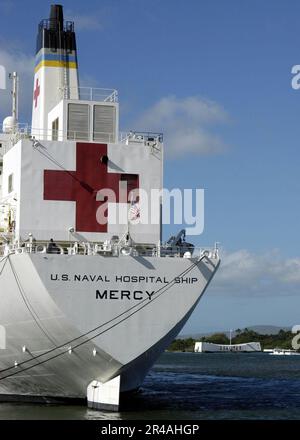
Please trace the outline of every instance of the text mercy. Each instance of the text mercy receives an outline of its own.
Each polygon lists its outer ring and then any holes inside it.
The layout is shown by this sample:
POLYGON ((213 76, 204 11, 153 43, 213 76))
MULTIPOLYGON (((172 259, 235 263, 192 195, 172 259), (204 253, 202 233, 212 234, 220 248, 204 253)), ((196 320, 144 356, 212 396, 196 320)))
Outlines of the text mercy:
POLYGON ((146 299, 147 297, 150 301, 155 293, 155 291, 148 291, 136 290, 132 291, 126 290, 107 290, 107 289, 103 291, 97 290, 96 291, 96 299, 100 299, 101 300, 105 299, 114 300, 132 300, 136 300, 138 301, 146 299))

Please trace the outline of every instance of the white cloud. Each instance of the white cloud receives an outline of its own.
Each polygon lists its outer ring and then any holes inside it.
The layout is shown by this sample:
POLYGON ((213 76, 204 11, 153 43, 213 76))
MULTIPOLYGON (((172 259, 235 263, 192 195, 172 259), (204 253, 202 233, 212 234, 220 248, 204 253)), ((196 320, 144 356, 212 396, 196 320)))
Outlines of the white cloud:
POLYGON ((221 124, 227 123, 230 119, 227 113, 220 105, 213 101, 197 97, 188 97, 180 99, 174 96, 169 96, 161 99, 149 109, 144 112, 135 124, 139 130, 156 131, 165 133, 166 153, 172 157, 178 157, 187 153, 191 153, 200 155, 207 154, 218 154, 224 152, 227 148, 225 144, 219 136, 212 132, 212 127, 221 124))
POLYGON ((71 10, 65 10, 64 15, 67 20, 74 21, 75 25, 75 31, 77 30, 92 31, 98 30, 102 30, 102 24, 97 12, 93 14, 87 15, 88 14, 77 13, 71 10))
MULTIPOLYGON (((3 49, 4 45, 1 43, 0 54, 0 65, 5 66, 6 74, 15 71, 19 74, 19 114, 21 118, 29 118, 31 110, 32 100, 33 79, 34 69, 34 56, 30 56, 20 51, 12 45, 7 50, 3 49)), ((0 90, 0 98, 1 106, 0 110, 2 118, 10 114, 11 114, 11 83, 7 78, 6 83, 6 90, 0 90)))
POLYGON ((272 296, 300 294, 300 258, 283 258, 276 250, 261 254, 255 254, 245 250, 239 250, 232 253, 223 252, 221 265, 212 283, 211 288, 212 292, 219 294, 233 296, 240 295, 257 296, 274 295, 272 296))

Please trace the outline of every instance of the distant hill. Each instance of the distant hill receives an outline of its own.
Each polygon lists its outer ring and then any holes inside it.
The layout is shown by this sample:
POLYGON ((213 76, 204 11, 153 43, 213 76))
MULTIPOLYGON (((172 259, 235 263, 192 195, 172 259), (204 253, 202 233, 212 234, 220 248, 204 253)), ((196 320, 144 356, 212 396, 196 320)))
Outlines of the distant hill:
POLYGON ((278 334, 281 329, 285 331, 287 331, 291 330, 291 327, 289 326, 282 327, 276 326, 258 325, 256 326, 248 327, 249 330, 252 330, 260 334, 278 334))
MULTIPOLYGON (((278 334, 281 329, 285 330, 286 331, 290 330, 292 328, 289 326, 282 326, 262 325, 255 325, 257 326, 253 326, 245 327, 260 334, 265 335, 267 334, 274 335, 278 334)), ((216 331, 207 333, 183 334, 179 334, 178 339, 186 339, 188 338, 199 339, 205 336, 208 336, 221 332, 225 334, 229 337, 229 331, 216 331)), ((236 336, 236 331, 234 331, 238 329, 234 329, 232 332, 232 337, 236 336)), ((239 330, 244 330, 244 327, 239 330)))

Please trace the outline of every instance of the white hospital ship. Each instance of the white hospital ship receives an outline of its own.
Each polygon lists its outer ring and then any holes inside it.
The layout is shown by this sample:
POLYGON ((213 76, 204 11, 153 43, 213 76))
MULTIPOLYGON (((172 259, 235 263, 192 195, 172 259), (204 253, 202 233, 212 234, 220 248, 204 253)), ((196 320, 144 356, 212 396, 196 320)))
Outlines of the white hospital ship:
POLYGON ((19 123, 17 112, 18 78, 16 73, 12 74, 13 86, 13 115, 5 118, 0 136, 0 318, 2 342, 0 353, 0 396, 4 399, 51 399, 84 398, 91 407, 118 409, 120 393, 137 389, 154 362, 182 329, 218 268, 220 262, 217 249, 196 249, 185 241, 184 230, 164 245, 161 241, 161 198, 156 205, 158 220, 150 225, 139 221, 146 207, 145 194, 162 187, 163 153, 163 138, 162 134, 132 132, 120 136, 118 96, 116 90, 79 88, 74 22, 64 21, 62 5, 52 5, 50 19, 42 20, 38 28, 31 127, 19 123))

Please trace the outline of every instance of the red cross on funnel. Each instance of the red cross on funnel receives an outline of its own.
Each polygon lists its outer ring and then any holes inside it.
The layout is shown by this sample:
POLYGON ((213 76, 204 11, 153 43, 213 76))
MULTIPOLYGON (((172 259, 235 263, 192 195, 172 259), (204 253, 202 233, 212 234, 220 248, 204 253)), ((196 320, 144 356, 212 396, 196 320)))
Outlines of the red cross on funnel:
POLYGON ((38 99, 38 98, 40 94, 40 91, 39 80, 37 77, 36 82, 36 84, 34 92, 34 96, 33 96, 35 103, 35 108, 37 107, 38 99))

